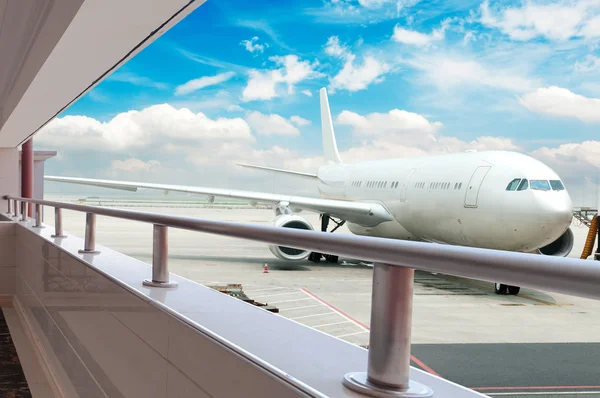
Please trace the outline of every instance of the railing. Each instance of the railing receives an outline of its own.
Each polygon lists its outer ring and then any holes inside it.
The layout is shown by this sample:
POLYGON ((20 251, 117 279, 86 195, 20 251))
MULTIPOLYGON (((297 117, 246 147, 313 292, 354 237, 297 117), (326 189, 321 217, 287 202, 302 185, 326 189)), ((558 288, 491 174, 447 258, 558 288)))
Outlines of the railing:
POLYGON ((343 381, 345 386, 366 395, 381 397, 387 396, 424 397, 433 395, 432 390, 409 379, 410 357, 410 341, 414 272, 415 268, 452 275, 553 291, 578 296, 600 299, 600 269, 597 262, 584 260, 413 242, 379 238, 327 233, 252 224, 218 221, 48 201, 5 196, 9 203, 9 215, 19 218, 18 210, 21 203, 21 220, 27 219, 25 202, 36 204, 36 217, 34 227, 43 227, 40 217, 42 205, 55 207, 55 239, 66 239, 62 227, 62 208, 86 213, 86 229, 83 253, 97 254, 95 247, 95 215, 100 215, 144 222, 154 224, 153 245, 152 278, 143 282, 146 286, 176 288, 176 283, 169 281, 167 233, 169 227, 246 239, 374 262, 370 337, 367 373, 348 373, 343 381))

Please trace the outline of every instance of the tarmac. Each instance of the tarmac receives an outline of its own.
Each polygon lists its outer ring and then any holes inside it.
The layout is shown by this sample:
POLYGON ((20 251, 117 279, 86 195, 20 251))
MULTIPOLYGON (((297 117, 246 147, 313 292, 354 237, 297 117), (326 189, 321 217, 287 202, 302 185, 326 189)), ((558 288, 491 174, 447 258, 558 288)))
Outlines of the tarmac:
MULTIPOLYGON (((523 288, 518 296, 499 296, 494 293, 492 283, 418 271, 415 278, 412 338, 413 365, 491 396, 534 397, 600 397, 600 302, 581 298, 523 288)), ((240 283, 249 298, 280 308, 280 315, 357 345, 368 346, 369 332, 372 266, 354 259, 341 259, 339 264, 302 262, 290 263, 275 258, 266 246, 260 243, 179 230, 169 229, 169 271, 206 285, 240 283), (266 263, 269 272, 263 272, 266 263)), ((107 218, 98 216, 96 237, 97 244, 107 246, 144 261, 151 262, 152 225, 107 218)), ((212 208, 193 206, 146 207, 128 207, 128 209, 211 219, 269 224, 274 220, 273 210, 242 208, 232 205, 212 208)), ((68 211, 63 211, 63 224, 66 231, 83 237, 85 226, 85 214, 68 211)), ((587 232, 587 227, 573 224, 576 243, 571 255, 579 258, 587 232)), ((316 228, 320 225, 317 214, 302 213, 316 228)), ((53 223, 51 208, 45 210, 45 223, 53 223)), ((349 233, 345 227, 335 233, 349 233)))

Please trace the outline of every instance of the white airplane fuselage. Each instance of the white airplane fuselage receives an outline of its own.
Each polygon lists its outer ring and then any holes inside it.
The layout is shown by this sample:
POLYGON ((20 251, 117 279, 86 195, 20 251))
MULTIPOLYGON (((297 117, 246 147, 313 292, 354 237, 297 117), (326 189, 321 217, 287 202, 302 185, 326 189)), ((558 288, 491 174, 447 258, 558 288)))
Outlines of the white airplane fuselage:
POLYGON ((561 179, 554 171, 539 161, 519 153, 500 151, 487 151, 423 157, 362 162, 351 164, 334 164, 322 166, 318 172, 318 186, 322 198, 378 203, 387 208, 394 217, 393 221, 370 227, 349 223, 348 228, 353 234, 514 251, 529 252, 543 247, 555 241, 569 228, 572 218, 572 202, 567 190, 507 190, 507 185, 516 178, 535 180, 556 181, 561 179))

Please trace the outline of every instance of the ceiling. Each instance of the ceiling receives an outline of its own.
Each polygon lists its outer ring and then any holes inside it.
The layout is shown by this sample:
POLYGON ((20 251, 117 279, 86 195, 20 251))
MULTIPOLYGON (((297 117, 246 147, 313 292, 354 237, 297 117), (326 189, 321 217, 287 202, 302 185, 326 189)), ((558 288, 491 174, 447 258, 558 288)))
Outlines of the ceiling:
POLYGON ((205 1, 203 0, 0 0, 0 148, 15 147, 19 145, 69 105, 205 1))

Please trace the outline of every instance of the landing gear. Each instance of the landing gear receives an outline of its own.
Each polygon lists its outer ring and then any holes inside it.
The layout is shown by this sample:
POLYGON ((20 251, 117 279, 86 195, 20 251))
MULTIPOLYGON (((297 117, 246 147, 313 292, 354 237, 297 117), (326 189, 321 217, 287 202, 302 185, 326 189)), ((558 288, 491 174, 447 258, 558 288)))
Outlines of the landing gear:
POLYGON ((496 294, 503 295, 507 295, 508 293, 508 285, 501 284, 499 283, 495 283, 494 286, 494 291, 496 294))
POLYGON ((324 255, 326 261, 330 263, 338 263, 339 257, 334 255, 324 255))
POLYGON ((511 295, 517 295, 520 291, 520 287, 516 286, 508 286, 508 293, 511 295))
MULTIPOLYGON (((321 214, 321 232, 327 232, 330 220, 337 225, 329 232, 332 233, 345 224, 345 220, 337 220, 326 214, 321 214)), ((317 263, 320 262, 323 256, 328 263, 337 263, 339 259, 338 256, 326 254, 316 253, 318 252, 313 252, 308 256, 309 261, 317 263)))
POLYGON ((494 291, 496 294, 503 295, 517 295, 520 291, 520 287, 516 286, 512 286, 499 283, 495 283, 494 286, 494 291))

